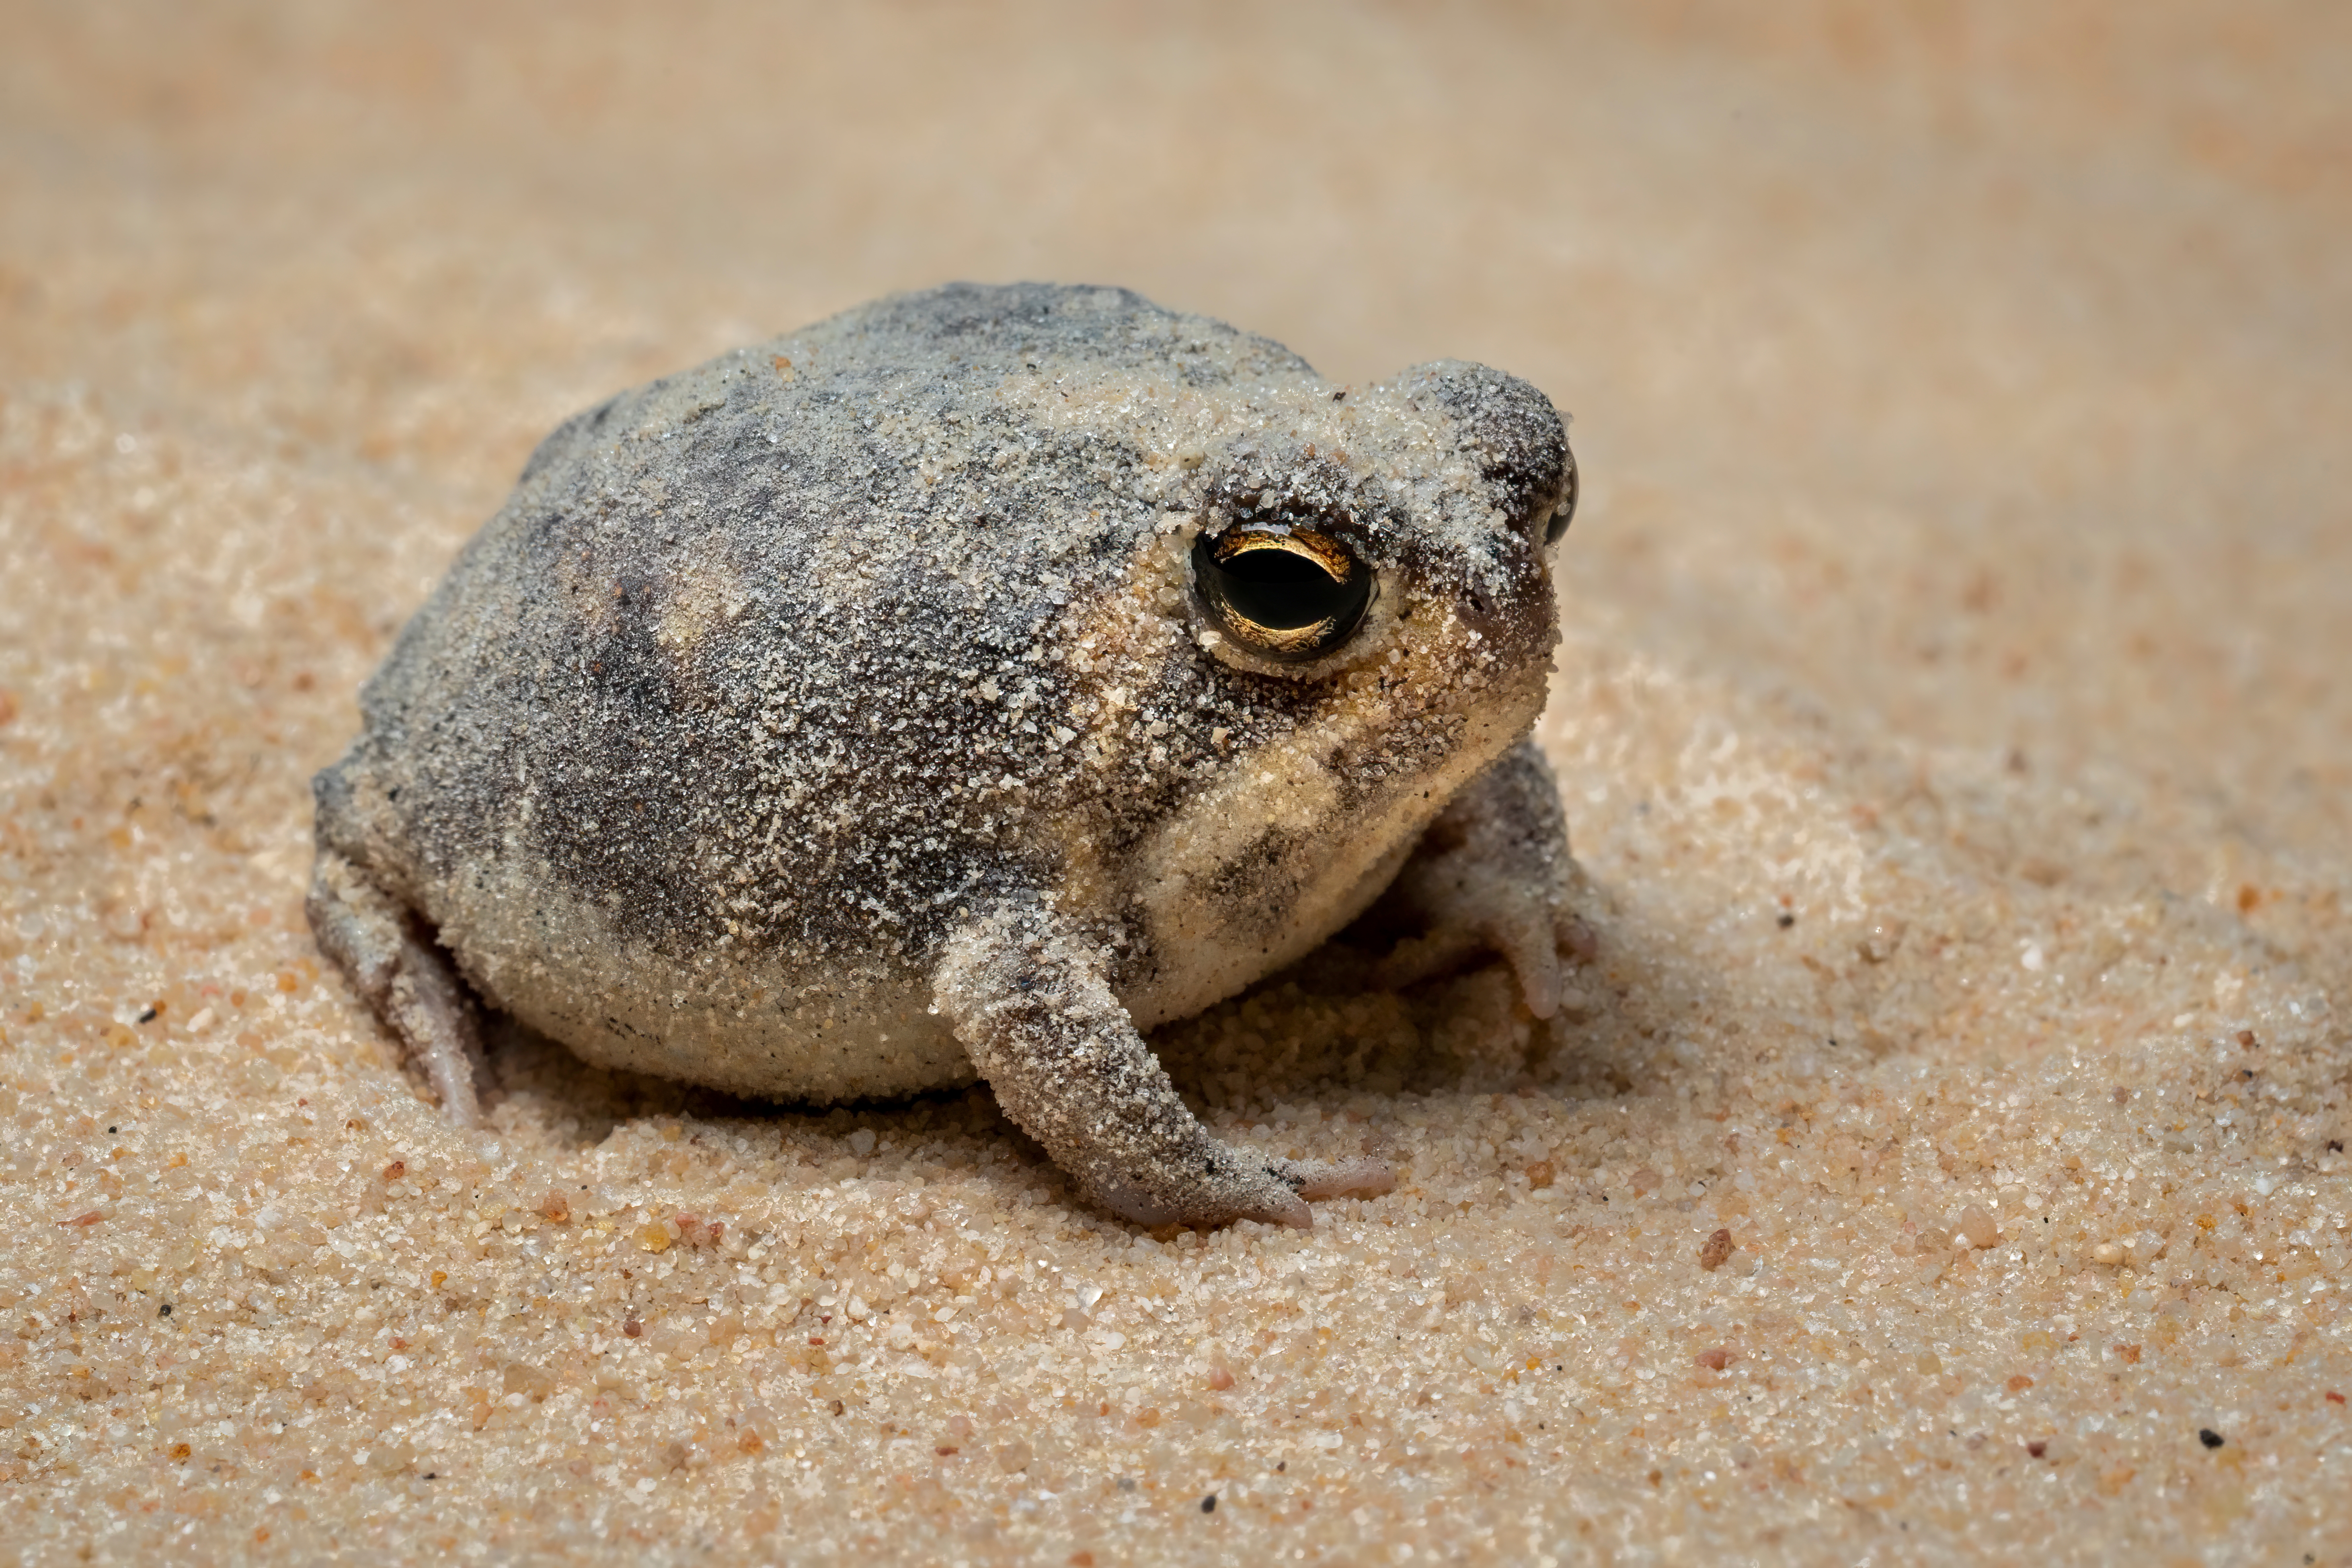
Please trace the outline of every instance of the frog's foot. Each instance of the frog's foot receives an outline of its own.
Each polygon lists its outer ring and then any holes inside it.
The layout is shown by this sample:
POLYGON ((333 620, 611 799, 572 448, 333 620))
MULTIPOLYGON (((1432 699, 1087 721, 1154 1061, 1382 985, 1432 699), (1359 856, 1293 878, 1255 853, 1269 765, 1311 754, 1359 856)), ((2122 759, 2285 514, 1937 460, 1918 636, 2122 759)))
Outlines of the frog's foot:
POLYGON ((467 991, 442 952, 416 930, 414 918, 345 856, 321 846, 305 908, 318 943, 383 1021, 398 1036, 412 1063, 425 1076, 448 1120, 461 1127, 478 1124, 478 1072, 483 1066, 476 1021, 467 991))
POLYGON ((1458 792, 1424 834, 1381 902, 1385 921, 1422 932, 1400 943, 1374 973, 1378 984, 1398 988, 1454 967, 1476 952, 1496 952, 1512 966, 1529 1011, 1541 1019, 1558 1012, 1563 989, 1562 957, 1590 958, 1592 934, 1574 912, 1570 896, 1576 876, 1556 781, 1531 741, 1523 741, 1458 792))
POLYGON ((1395 1189, 1395 1171, 1384 1161, 1366 1156, 1346 1161, 1276 1161, 1276 1174, 1304 1199, 1320 1199, 1345 1196, 1360 1197, 1381 1196, 1395 1189))
POLYGON ((1050 911, 1037 904, 1003 906, 951 936, 934 982, 934 1006, 951 1024, 1003 1110, 1103 1207, 1139 1225, 1218 1224, 1244 1218, 1305 1228, 1312 1225, 1309 1197, 1388 1191, 1394 1178, 1378 1161, 1297 1162, 1259 1155, 1220 1143, 1192 1116, 1109 988, 1101 950, 1076 937, 1050 911))

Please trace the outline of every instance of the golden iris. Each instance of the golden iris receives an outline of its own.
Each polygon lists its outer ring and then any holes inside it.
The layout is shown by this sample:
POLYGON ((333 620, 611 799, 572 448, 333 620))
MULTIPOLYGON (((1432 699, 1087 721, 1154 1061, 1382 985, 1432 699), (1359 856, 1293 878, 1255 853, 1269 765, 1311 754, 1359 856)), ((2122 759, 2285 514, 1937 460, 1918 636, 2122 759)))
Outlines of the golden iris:
POLYGON ((1308 528, 1241 527, 1198 540, 1193 552, 1194 577, 1203 604, 1221 630, 1255 654, 1277 663, 1306 663, 1323 656, 1343 643, 1360 625, 1372 598, 1376 573, 1339 538, 1308 528))

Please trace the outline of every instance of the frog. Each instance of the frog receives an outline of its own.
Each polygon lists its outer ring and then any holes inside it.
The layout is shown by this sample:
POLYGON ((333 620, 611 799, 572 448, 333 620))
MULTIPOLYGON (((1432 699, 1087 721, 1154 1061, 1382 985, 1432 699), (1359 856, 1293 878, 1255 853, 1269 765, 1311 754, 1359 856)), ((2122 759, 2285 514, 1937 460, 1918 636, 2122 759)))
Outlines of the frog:
POLYGON ((1532 1016, 1553 1017, 1575 945, 1574 871, 1559 786, 1533 740, 1560 632, 1551 563, 1580 490, 1563 417, 1534 385, 1476 363, 1438 360, 1371 384, 1333 384, 1275 340, 1106 286, 956 284, 888 297, 604 400, 544 437, 501 508, 461 550, 360 692, 360 734, 315 779, 315 862, 305 908, 318 944, 457 1124, 483 1117, 485 1018, 499 1012, 595 1063, 802 1105, 877 1102, 982 1083, 1089 1201, 1134 1226, 1312 1225, 1312 1201, 1391 1190, 1393 1170, 1361 1151, 1277 1158, 1219 1140, 1184 1103, 1147 1038, 1296 963, 1375 904, 1412 923, 1374 978, 1401 985, 1481 952, 1504 958, 1532 1016))

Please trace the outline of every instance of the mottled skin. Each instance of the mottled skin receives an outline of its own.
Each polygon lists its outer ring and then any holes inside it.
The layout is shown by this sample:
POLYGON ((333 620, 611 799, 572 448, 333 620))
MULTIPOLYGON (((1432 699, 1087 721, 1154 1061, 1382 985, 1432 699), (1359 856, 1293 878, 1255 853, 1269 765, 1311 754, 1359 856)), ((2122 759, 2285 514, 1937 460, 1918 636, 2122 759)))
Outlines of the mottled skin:
POLYGON ((318 859, 309 910, 322 946, 409 1049, 454 1118, 476 1115, 472 993, 601 1062, 766 1095, 821 1102, 988 1080, 1003 1106, 1105 1206, 1137 1221, 1308 1220, 1302 1196, 1385 1186, 1381 1166, 1271 1161, 1222 1145, 1182 1106, 1139 1030, 1197 1010, 1302 955, 1390 889, 1430 930, 1393 962, 1402 974, 1475 942, 1507 955, 1537 1014, 1553 1010, 1570 864, 1556 789, 1528 742, 1558 636, 1545 532, 1574 496, 1561 421, 1533 388, 1480 366, 1442 361, 1371 388, 1335 388, 1275 343, 1111 289, 956 286, 885 300, 620 396, 563 424, 534 454, 509 503, 468 546, 362 693, 363 733, 316 781, 318 859), (1277 664, 1223 629, 1195 590, 1194 541, 1250 524, 1307 525, 1344 542, 1379 575, 1361 629, 1319 659, 1277 664))

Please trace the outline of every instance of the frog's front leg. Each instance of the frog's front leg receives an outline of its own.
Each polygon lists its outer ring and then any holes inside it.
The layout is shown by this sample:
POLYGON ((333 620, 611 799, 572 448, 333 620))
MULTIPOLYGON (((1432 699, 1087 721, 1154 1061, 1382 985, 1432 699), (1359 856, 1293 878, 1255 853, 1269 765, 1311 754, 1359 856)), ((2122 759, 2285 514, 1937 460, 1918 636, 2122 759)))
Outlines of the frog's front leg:
POLYGON ((1589 955, 1591 936, 1574 913, 1570 900, 1576 878, 1557 780, 1531 739, 1524 739, 1456 793, 1425 832, 1380 904, 1382 924, 1422 933, 1402 942, 1381 966, 1378 978, 1387 986, 1405 985, 1455 964, 1473 951, 1496 951, 1510 963, 1530 1011, 1539 1019, 1553 1017, 1561 1000, 1561 953, 1589 955))
POLYGON ((1137 1224, 1217 1224, 1244 1218, 1306 1228, 1313 1222, 1307 1198, 1391 1190, 1393 1175, 1379 1161, 1302 1162, 1269 1158, 1233 1148, 1212 1136, 1183 1103, 1107 981, 1104 952, 1078 937, 1042 904, 1003 906, 951 936, 934 980, 935 1009, 947 1018, 1007 1115, 1030 1134, 1101 1206, 1137 1224))
POLYGON ((474 1126, 480 1117, 476 1084, 481 1061, 474 1009, 466 988, 445 955, 417 929, 415 918, 351 859, 320 844, 305 909, 320 946, 386 1025, 399 1037, 407 1054, 436 1091, 445 1117, 459 1126, 474 1126))

